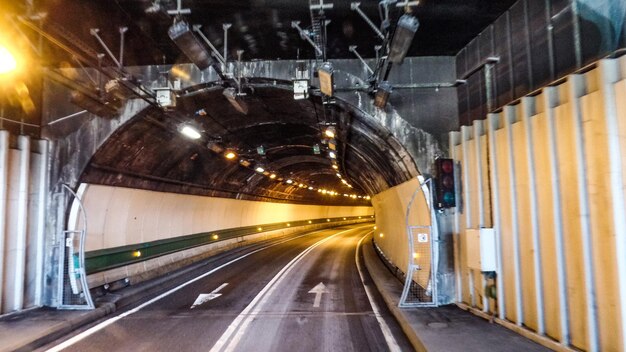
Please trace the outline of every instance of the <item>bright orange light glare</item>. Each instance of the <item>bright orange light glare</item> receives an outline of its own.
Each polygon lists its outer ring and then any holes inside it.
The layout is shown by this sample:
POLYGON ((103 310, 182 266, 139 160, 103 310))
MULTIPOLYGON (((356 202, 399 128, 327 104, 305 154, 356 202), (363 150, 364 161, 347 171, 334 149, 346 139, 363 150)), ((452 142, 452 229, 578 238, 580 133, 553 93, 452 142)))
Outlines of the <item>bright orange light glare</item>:
POLYGON ((0 46, 0 74, 4 74, 13 71, 17 68, 17 62, 15 58, 11 52, 6 48, 4 46, 0 46))

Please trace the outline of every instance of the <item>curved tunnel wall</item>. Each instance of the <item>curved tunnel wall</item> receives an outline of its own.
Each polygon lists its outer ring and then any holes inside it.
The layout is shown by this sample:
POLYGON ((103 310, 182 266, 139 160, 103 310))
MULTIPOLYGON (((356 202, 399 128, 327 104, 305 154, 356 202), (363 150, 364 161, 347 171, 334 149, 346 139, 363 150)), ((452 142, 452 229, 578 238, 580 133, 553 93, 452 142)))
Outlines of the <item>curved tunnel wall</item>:
POLYGON ((180 236, 223 229, 272 223, 329 217, 373 215, 373 208, 365 206, 354 207, 342 206, 321 206, 263 202, 198 196, 96 185, 90 185, 82 196, 88 219, 88 226, 86 250, 90 251, 164 239, 180 236))
MULTIPOLYGON (((409 247, 406 226, 408 206, 414 193, 420 186, 417 179, 413 179, 378 194, 371 199, 376 215, 376 230, 374 234, 374 239, 389 262, 406 274, 409 261, 409 247)), ((430 212, 423 192, 419 190, 416 195, 410 210, 408 219, 410 225, 431 226, 430 212)), ((413 278, 422 286, 426 287, 430 270, 431 260, 430 256, 422 256, 415 259, 423 270, 413 278)))

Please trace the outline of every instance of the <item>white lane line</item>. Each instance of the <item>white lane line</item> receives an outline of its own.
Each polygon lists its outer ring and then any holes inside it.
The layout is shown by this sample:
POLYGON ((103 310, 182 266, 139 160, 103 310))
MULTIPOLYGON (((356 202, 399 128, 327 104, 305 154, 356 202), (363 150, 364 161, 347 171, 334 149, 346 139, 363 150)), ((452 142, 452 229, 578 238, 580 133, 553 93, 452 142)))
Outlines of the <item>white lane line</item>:
POLYGON ((276 274, 243 311, 236 317, 213 347, 211 348, 210 352, 221 352, 219 351, 229 352, 234 351, 237 345, 243 337, 248 326, 256 317, 275 289, 293 268, 309 253, 318 246, 339 235, 347 232, 357 230, 370 225, 367 225, 356 228, 339 232, 315 243, 306 249, 294 258, 276 274))
POLYGON ((373 232, 372 230, 362 237, 357 244, 355 255, 355 260, 359 274, 361 280, 367 296, 375 316, 379 324, 381 329, 390 351, 393 352, 401 352, 400 346, 399 346, 390 329, 380 312, 380 310, 373 298, 373 295, 369 286, 365 284, 365 282, 362 268, 359 261, 358 255, 360 246, 361 246, 362 242, 367 236, 373 232))
POLYGON ((193 283, 210 275, 223 268, 249 256, 256 253, 281 244, 290 241, 316 233, 323 231, 323 230, 307 233, 299 236, 281 241, 253 251, 236 258, 209 271, 174 288, 140 305, 135 308, 103 322, 90 328, 58 345, 47 350, 46 352, 58 352, 78 342, 100 330, 101 330, 123 318, 135 313, 149 305, 193 283))

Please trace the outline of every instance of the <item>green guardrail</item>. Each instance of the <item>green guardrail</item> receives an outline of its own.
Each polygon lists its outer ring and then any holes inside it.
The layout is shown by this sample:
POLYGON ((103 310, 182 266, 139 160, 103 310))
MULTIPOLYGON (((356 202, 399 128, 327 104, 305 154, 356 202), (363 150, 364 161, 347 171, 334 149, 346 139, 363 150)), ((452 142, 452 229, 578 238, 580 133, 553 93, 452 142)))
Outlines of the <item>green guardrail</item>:
POLYGON ((86 274, 91 274, 139 262, 186 249, 252 234, 308 225, 373 218, 375 216, 355 216, 351 217, 326 218, 265 224, 212 231, 142 243, 86 252, 85 257, 86 274))

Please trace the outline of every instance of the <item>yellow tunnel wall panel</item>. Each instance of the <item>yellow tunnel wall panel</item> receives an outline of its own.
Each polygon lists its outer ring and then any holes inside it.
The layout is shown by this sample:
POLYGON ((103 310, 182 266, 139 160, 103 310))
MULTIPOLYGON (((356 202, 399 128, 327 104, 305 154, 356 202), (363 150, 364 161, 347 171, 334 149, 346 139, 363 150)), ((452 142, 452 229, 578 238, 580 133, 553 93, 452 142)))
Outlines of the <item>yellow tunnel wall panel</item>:
POLYGON ((152 241, 203 232, 261 224, 292 221, 329 217, 354 216, 368 216, 374 214, 372 206, 320 206, 262 202, 206 197, 97 185, 89 185, 83 196, 83 200, 88 216, 88 228, 86 250, 90 251, 152 241))
MULTIPOLYGON (((624 351, 622 304, 620 296, 620 266, 617 250, 614 216, 624 216, 613 209, 609 173, 616 168, 610 161, 620 160, 622 190, 626 184, 626 83, 626 58, 621 58, 622 78, 618 83, 607 84, 595 69, 582 75, 584 92, 569 82, 554 87, 556 95, 547 97, 544 92, 526 98, 532 111, 522 111, 522 104, 505 107, 503 112, 495 113, 494 145, 490 145, 486 130, 481 135, 462 133, 463 139, 454 141, 452 154, 463 170, 458 184, 468 188, 461 192, 462 200, 455 213, 459 222, 457 237, 461 248, 456 259, 461 275, 460 296, 462 302, 481 309, 481 298, 471 301, 470 290, 482 290, 480 276, 473 276, 475 287, 470 287, 470 274, 465 261, 464 233, 467 227, 475 228, 480 226, 478 194, 481 181, 485 208, 483 226, 492 226, 491 218, 494 192, 490 178, 497 178, 502 267, 497 270, 504 284, 504 297, 499 297, 504 303, 506 320, 523 326, 530 335, 539 329, 538 296, 543 300, 543 318, 546 336, 557 341, 564 340, 561 308, 558 271, 555 202, 559 204, 563 237, 562 250, 566 285, 563 290, 568 307, 565 328, 569 328, 569 341, 565 346, 586 350, 592 349, 593 342, 588 335, 593 324, 588 315, 588 305, 595 304, 597 317, 598 351, 624 351), (610 134, 616 132, 607 130, 607 98, 602 87, 614 88, 619 134, 619 158, 611 159, 610 134), (585 253, 582 225, 586 215, 590 225, 592 270, 595 295, 589 297, 586 286, 585 253), (522 296, 518 298, 516 292, 514 237, 515 225, 519 232, 521 288, 522 296), (549 132, 548 112, 554 117, 555 137, 555 161, 550 152, 552 138, 549 132), (581 206, 580 184, 585 185, 590 214, 583 214, 581 206), (540 256, 542 292, 537 292, 535 260, 536 253, 540 256), (576 115, 578 106, 582 117, 582 141, 576 135, 576 115), (533 223, 537 224, 539 239, 537 249, 533 240, 533 223), (518 320, 517 307, 521 298, 523 309, 523 321, 518 320), (476 158, 476 138, 480 138, 481 156, 476 158), (585 160, 578 160, 577 149, 582 145, 585 160), (552 173, 552 163, 558 166, 558 180, 552 173), (495 163, 489 163, 489 150, 495 155, 495 163), (528 146, 527 132, 531 133, 532 149, 528 146), (533 211, 533 190, 536 195, 536 211, 533 211), (557 186, 559 198, 555 199, 552 189, 557 186), (583 174, 579 173, 584 161, 586 165, 583 174), (529 117, 523 120, 520 113, 527 113, 529 117), (511 133, 511 139, 507 134, 507 127, 511 133), (483 178, 478 177, 480 167, 483 178)), ((495 306, 491 302, 489 310, 494 312, 495 306)))

